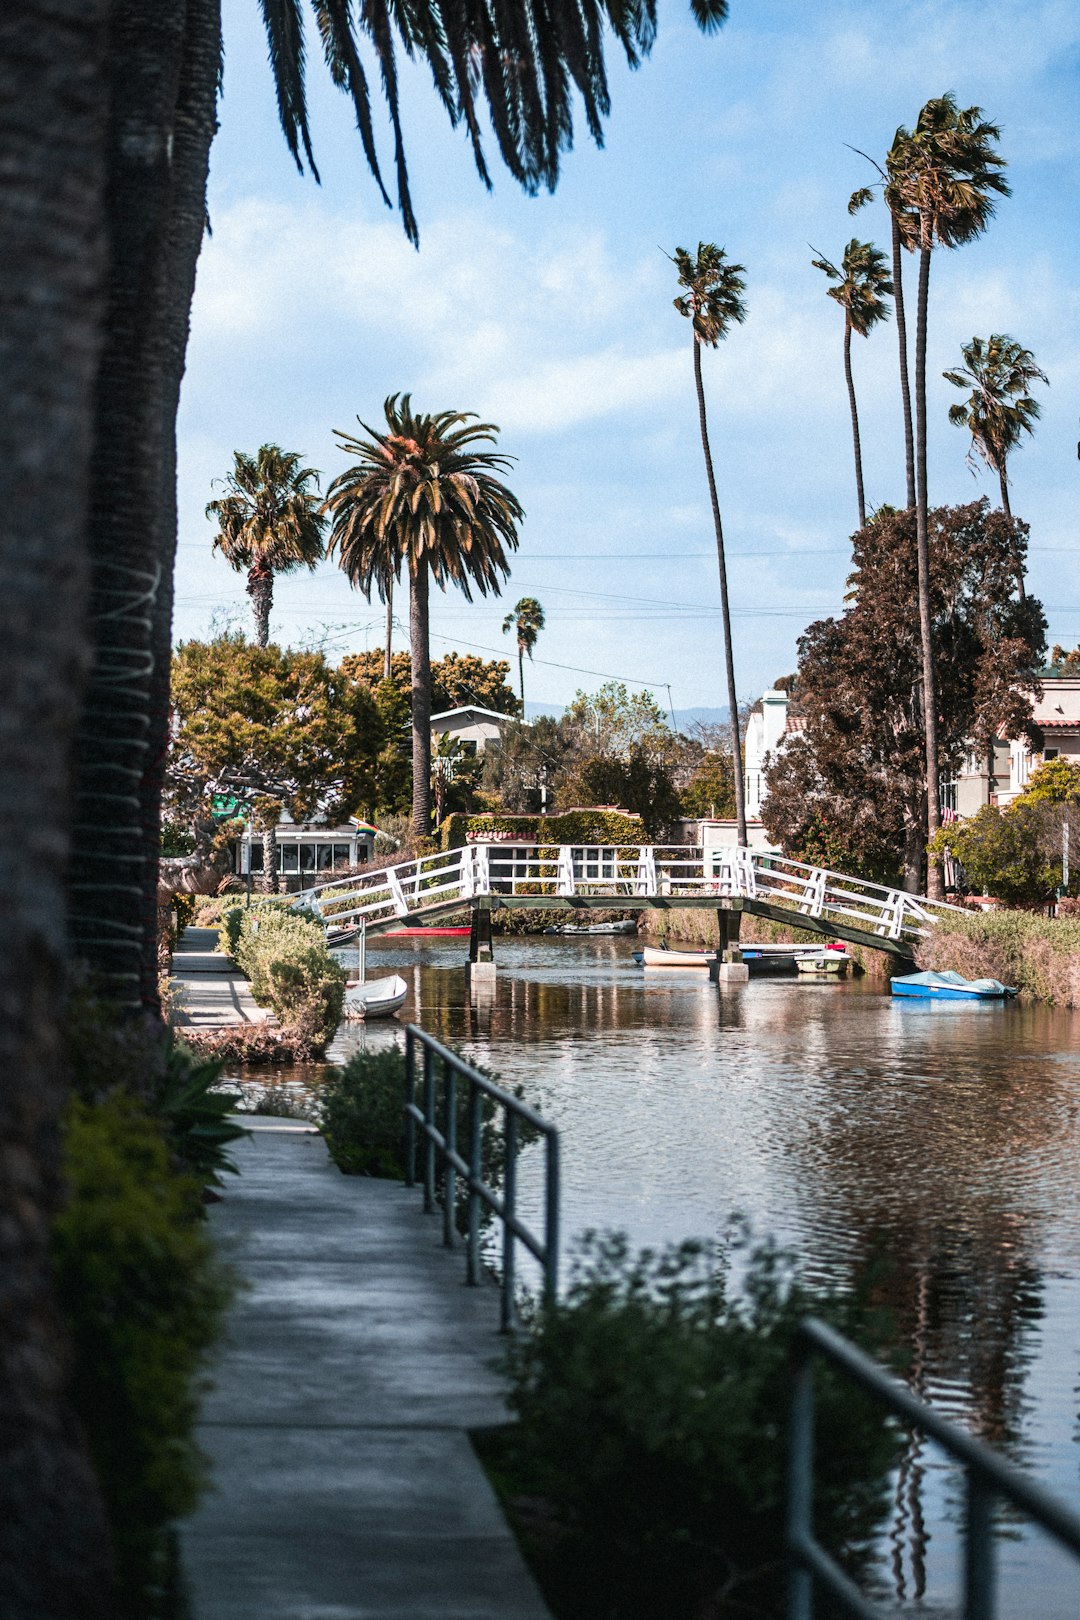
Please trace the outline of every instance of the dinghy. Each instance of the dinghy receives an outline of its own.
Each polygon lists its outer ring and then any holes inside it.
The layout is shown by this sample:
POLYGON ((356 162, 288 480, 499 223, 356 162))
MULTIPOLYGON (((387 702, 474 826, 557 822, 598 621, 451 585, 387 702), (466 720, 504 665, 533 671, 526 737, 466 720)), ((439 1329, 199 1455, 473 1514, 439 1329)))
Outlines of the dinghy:
POLYGON ((795 958, 796 969, 800 975, 828 977, 838 977, 846 975, 851 958, 845 953, 829 949, 816 953, 810 951, 795 958))
POLYGON ((575 935, 598 936, 627 935, 637 933, 637 922, 631 918, 621 921, 600 923, 591 925, 564 925, 545 928, 543 932, 549 935, 575 935))
POLYGON ((1018 991, 995 979, 985 978, 970 980, 952 970, 922 972, 895 978, 890 982, 893 996, 940 1000, 969 1001, 980 1000, 998 1000, 1015 996, 1018 991))
POLYGON ((645 946, 642 953, 644 967, 685 968, 708 968, 709 964, 716 959, 716 952, 692 951, 681 951, 645 946))
POLYGON ((346 985, 344 1004, 345 1017, 353 1019, 371 1019, 391 1016, 399 1010, 407 998, 408 988, 406 981, 398 975, 346 985))

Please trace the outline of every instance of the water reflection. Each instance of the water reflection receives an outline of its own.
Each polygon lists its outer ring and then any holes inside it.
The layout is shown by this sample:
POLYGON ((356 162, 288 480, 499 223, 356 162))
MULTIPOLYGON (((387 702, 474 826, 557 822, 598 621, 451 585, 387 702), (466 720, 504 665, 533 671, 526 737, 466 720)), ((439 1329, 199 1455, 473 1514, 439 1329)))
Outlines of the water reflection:
MULTIPOLYGON (((564 1134, 564 1231, 621 1225, 641 1244, 721 1231, 733 1209, 795 1248, 814 1278, 851 1283, 874 1272, 875 1297, 892 1312, 905 1376, 931 1403, 970 1426, 1075 1501, 1080 1444, 1072 1430, 1080 1331, 1080 1205, 1075 1173, 1080 1145, 1080 1018, 1035 1007, 896 1003, 865 980, 838 984, 766 979, 721 993, 695 970, 643 972, 630 961, 631 940, 498 940, 496 986, 466 988, 463 942, 386 941, 369 947, 369 974, 402 971, 413 991, 403 1014, 476 1056, 510 1082, 519 1081, 564 1134)), ((883 1569, 898 1600, 952 1601, 958 1544, 941 1517, 957 1501, 955 1482, 938 1457, 913 1440, 895 1482, 895 1511, 883 1569)), ((1002 1579, 1003 1612, 1064 1620, 1080 1611, 1080 1580, 1051 1579, 1028 1539, 1007 1547, 1002 1579)), ((522 1164, 522 1194, 538 1196, 540 1179, 522 1164)), ((385 1027, 349 1037, 372 1044, 395 1038, 385 1027)))

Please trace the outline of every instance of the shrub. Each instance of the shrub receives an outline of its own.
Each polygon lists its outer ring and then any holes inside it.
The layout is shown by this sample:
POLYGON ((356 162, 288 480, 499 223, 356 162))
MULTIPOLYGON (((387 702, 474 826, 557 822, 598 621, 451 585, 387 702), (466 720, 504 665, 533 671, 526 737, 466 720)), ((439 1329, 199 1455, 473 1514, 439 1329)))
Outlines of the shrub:
POLYGON ((201 1183, 171 1169, 168 1149, 156 1122, 131 1098, 116 1094, 97 1104, 72 1103, 64 1149, 69 1201, 54 1225, 53 1244, 59 1294, 64 1303, 75 1348, 74 1400, 86 1432, 114 1532, 118 1587, 112 1612, 126 1620, 148 1620, 161 1614, 170 1573, 169 1527, 195 1507, 203 1482, 203 1465, 193 1438, 204 1358, 220 1331, 229 1290, 201 1217, 201 1183))
POLYGON ((270 1005, 295 1044, 309 1053, 321 1050, 332 1036, 341 1019, 346 978, 345 970, 329 953, 322 924, 309 913, 274 906, 250 908, 242 913, 233 957, 249 978, 253 996, 261 1005, 270 1005))
MULTIPOLYGON (((553 1306, 535 1307, 508 1351, 512 1406, 519 1423, 479 1442, 551 1605, 563 1620, 594 1620, 600 1592, 605 1620, 689 1620, 779 1612, 783 1582, 785 1433, 793 1331, 809 1307, 850 1332, 859 1312, 854 1305, 812 1293, 796 1281, 787 1258, 768 1245, 751 1255, 742 1295, 730 1296, 716 1251, 694 1243, 632 1258, 621 1235, 586 1234, 566 1295, 553 1306)), ((815 1477, 815 1529, 827 1547, 853 1570, 863 1561, 888 1505, 887 1480, 896 1449, 892 1433, 861 1395, 820 1369, 816 1383, 818 1454, 815 1477)))
POLYGON ((154 1101, 154 1111, 166 1134, 170 1147, 185 1167, 204 1181, 219 1185, 222 1172, 236 1173, 236 1167, 226 1150, 228 1145, 245 1135, 243 1129, 228 1120, 233 1098, 215 1089, 221 1077, 222 1061, 198 1055, 186 1042, 173 1040, 170 1036, 163 1078, 154 1101))
MULTIPOLYGON (((405 1173, 405 1066, 403 1049, 395 1047, 379 1052, 357 1051, 342 1070, 332 1070, 319 1094, 318 1113, 324 1138, 335 1162, 344 1172, 403 1180, 405 1173)), ((485 1182, 497 1191, 502 1186, 504 1141, 502 1108, 485 1095, 481 1104, 481 1168, 485 1182)), ((456 1092, 458 1146, 468 1158, 468 1085, 459 1080, 456 1092)), ((440 1122, 444 1117, 442 1065, 436 1065, 436 1107, 440 1122)), ((520 1147, 535 1139, 536 1129, 519 1120, 518 1139, 520 1147)), ((459 1178, 457 1186, 459 1225, 463 1220, 468 1195, 459 1178)), ((509 1088, 515 1096, 524 1100, 524 1087, 509 1088)), ((498 1078, 478 1065, 472 1065, 498 1084, 498 1078)))
POLYGON ((264 1066, 293 1064, 311 1058, 310 1046, 289 1032, 260 1025, 245 1024, 214 1030, 184 1029, 183 1040, 192 1050, 223 1065, 235 1063, 264 1066))
POLYGON ((1052 919, 1028 912, 1001 910, 990 913, 948 914, 916 948, 916 959, 920 969, 952 969, 972 978, 994 977, 1042 1001, 1067 1007, 1080 1006, 1080 919, 1070 916, 1052 919))

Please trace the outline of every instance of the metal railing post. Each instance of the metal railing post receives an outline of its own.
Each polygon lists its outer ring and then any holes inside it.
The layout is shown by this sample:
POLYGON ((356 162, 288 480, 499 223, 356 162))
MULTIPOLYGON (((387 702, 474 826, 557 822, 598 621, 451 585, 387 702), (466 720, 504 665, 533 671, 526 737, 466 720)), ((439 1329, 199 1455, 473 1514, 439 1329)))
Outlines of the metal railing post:
POLYGON ((445 1109, 443 1134, 445 1144, 443 1198, 443 1243, 448 1249, 454 1246, 455 1232, 456 1171, 452 1156, 456 1153, 456 1072, 444 1058, 443 1063, 443 1076, 445 1109))
POLYGON ((965 1620, 995 1620, 996 1604, 994 1551, 993 1546, 993 1517, 994 1493, 974 1468, 968 1467, 966 1483, 966 1529, 964 1571, 965 1620))
POLYGON ((501 1314, 501 1331, 508 1332, 515 1324, 515 1236, 510 1223, 516 1219, 517 1128, 517 1114, 508 1111, 505 1119, 504 1136, 504 1179, 503 1200, 507 1218, 503 1227, 503 1252, 501 1314))
POLYGON ((435 1124, 435 1091, 434 1054, 425 1046, 423 1067, 424 1079, 424 1102, 423 1107, 426 1130, 425 1136, 424 1173, 424 1211, 432 1214, 436 1208, 435 1184, 436 1172, 436 1146, 429 1129, 435 1124))
POLYGON ((545 1208, 544 1289, 546 1301, 555 1303, 558 1287, 560 1179, 559 1137, 552 1132, 546 1136, 546 1204, 545 1208))
POLYGON ((469 1160, 468 1230, 467 1237, 467 1283, 472 1286, 478 1285, 480 1280, 480 1259, 479 1252, 480 1230, 480 1198, 479 1187, 482 1171, 482 1095, 475 1082, 470 1079, 468 1110, 469 1160))
POLYGON ((416 1159, 416 1123, 412 1110, 415 1105, 415 1040, 411 1029, 407 1028, 405 1047, 406 1107, 405 1119, 406 1131, 405 1154, 405 1185, 410 1188, 415 1185, 416 1159))
POLYGON ((787 1620, 812 1620, 813 1602, 813 1577, 802 1556, 802 1549, 812 1535, 813 1445, 814 1405, 812 1353, 807 1346, 797 1342, 792 1394, 787 1513, 787 1539, 789 1551, 789 1582, 787 1620))

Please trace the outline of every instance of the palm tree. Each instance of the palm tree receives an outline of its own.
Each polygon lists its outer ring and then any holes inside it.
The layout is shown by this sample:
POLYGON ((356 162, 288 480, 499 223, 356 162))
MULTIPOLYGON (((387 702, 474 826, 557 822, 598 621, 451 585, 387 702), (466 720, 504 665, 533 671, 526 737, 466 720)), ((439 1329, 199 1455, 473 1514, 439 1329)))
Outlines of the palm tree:
POLYGON ((887 269, 884 254, 871 244, 852 239, 846 246, 840 269, 822 257, 811 262, 839 285, 828 288, 828 296, 841 305, 845 313, 844 344, 844 363, 853 432, 859 528, 866 527, 866 514, 857 405, 851 365, 851 339, 853 331, 866 338, 875 325, 889 317, 888 297, 893 293, 894 286, 887 269))
POLYGON ((405 569, 409 578, 412 681, 413 812, 415 831, 426 838, 430 827, 431 765, 431 681, 429 643, 429 574, 441 589, 453 582, 470 601, 472 588, 499 595, 501 580, 510 573, 505 549, 516 549, 523 511, 515 495, 494 474, 511 466, 513 457, 477 446, 496 443, 498 427, 477 421, 472 413, 445 411, 430 415, 413 413, 410 394, 390 396, 385 402, 386 432, 375 430, 358 418, 367 440, 336 431, 341 448, 358 460, 330 484, 325 505, 333 517, 329 546, 352 583, 370 598, 373 588, 385 597, 387 585, 405 569))
POLYGON ((291 572, 304 565, 313 570, 324 555, 325 519, 318 496, 319 479, 316 470, 301 466, 299 453, 282 451, 276 444, 265 444, 253 458, 239 451, 234 452, 234 469, 224 481, 228 494, 207 504, 206 515, 216 519, 220 528, 212 543, 235 570, 248 569, 247 594, 251 597, 258 646, 267 647, 275 575, 291 572))
MULTIPOLYGON (((1009 195, 1009 186, 1000 172, 1006 162, 992 148, 1001 135, 998 127, 983 120, 981 107, 960 109, 950 93, 927 102, 921 110, 913 133, 899 128, 890 155, 889 177, 902 210, 899 223, 908 244, 920 252, 915 373, 916 440, 916 515, 919 607, 922 648, 928 837, 932 839, 940 825, 940 786, 938 760, 936 688, 930 608, 927 468, 926 354, 930 265, 935 246, 956 247, 981 235, 994 211, 994 195, 1009 195)), ((941 867, 932 861, 928 870, 928 894, 934 898, 943 898, 941 867)))
POLYGON ((727 334, 732 324, 745 321, 743 266, 727 262, 725 250, 711 243, 699 243, 696 257, 678 247, 673 257, 683 292, 674 301, 675 308, 692 322, 693 360, 700 430, 711 503, 717 549, 729 713, 732 732, 737 833, 740 846, 748 845, 738 705, 736 694, 723 531, 709 439, 701 367, 701 349, 704 344, 714 348, 727 334))
MULTIPOLYGON (((890 179, 888 167, 883 169, 877 161, 857 148, 851 148, 877 168, 883 196, 890 213, 893 293, 895 306, 899 356, 899 371, 904 429, 906 496, 907 509, 914 510, 916 505, 915 460, 910 381, 909 377, 906 314, 903 287, 903 249, 908 245, 901 223, 907 211, 895 185, 890 179)), ((848 214, 854 214, 873 198, 873 187, 863 187, 853 192, 848 205, 848 214)), ((898 154, 898 136, 886 159, 886 165, 896 163, 898 154)))
POLYGON ((505 617, 502 626, 503 634, 515 631, 519 663, 519 679, 523 718, 525 711, 523 662, 526 652, 530 659, 540 631, 545 627, 545 618, 541 604, 531 596, 519 600, 510 614, 505 617))
MULTIPOLYGON (((992 334, 987 341, 975 336, 962 350, 964 365, 943 373, 945 379, 960 389, 972 388, 967 402, 949 406, 949 421, 955 425, 969 428, 973 448, 999 477, 1002 509, 1011 520, 1012 516, 1008 493, 1007 463, 1010 453, 1020 444, 1023 434, 1032 434, 1042 407, 1026 392, 1033 382, 1049 383, 1032 352, 1005 334, 992 334)), ((1020 600, 1024 599, 1025 591, 1022 568, 1016 570, 1020 600)))

